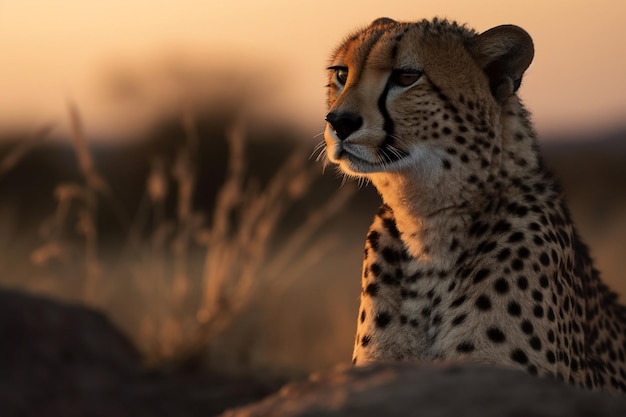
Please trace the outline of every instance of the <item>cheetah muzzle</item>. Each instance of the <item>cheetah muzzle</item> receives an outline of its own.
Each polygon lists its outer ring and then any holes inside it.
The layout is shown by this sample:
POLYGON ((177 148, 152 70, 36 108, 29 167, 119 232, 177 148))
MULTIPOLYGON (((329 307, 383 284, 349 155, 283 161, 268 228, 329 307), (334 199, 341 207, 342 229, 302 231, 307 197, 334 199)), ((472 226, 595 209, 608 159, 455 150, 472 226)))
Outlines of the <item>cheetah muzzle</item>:
POLYGON ((626 392, 626 310, 616 302, 617 297, 601 281, 584 244, 579 239, 560 189, 542 164, 530 118, 516 93, 535 53, 531 37, 522 29, 513 25, 499 26, 481 34, 456 23, 440 20, 406 23, 382 18, 348 37, 336 50, 330 63, 325 136, 326 157, 345 174, 373 182, 384 201, 368 232, 365 245, 360 306, 353 362, 465 359, 523 369, 532 374, 551 375, 582 387, 626 392))

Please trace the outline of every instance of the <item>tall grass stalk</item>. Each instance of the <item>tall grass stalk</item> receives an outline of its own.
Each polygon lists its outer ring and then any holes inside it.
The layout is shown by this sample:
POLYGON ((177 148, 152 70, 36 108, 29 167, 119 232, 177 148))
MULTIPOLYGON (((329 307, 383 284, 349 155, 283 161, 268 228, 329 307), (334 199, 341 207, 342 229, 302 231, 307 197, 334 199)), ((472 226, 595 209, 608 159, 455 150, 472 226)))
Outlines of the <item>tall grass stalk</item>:
POLYGON ((53 125, 46 125, 39 129, 28 138, 18 143, 0 162, 0 179, 16 167, 25 156, 39 146, 45 141, 50 138, 50 134, 53 129, 53 125))
POLYGON ((201 138, 197 130, 193 112, 186 110, 181 119, 184 136, 171 164, 162 157, 154 157, 147 177, 144 195, 131 220, 114 195, 114 191, 97 170, 85 136, 82 121, 76 107, 70 104, 69 109, 73 145, 81 177, 81 182, 59 184, 55 191, 57 206, 54 214, 43 226, 45 244, 33 253, 32 260, 41 265, 51 258, 72 259, 72 232, 81 235, 84 270, 83 301, 91 306, 102 301, 103 275, 112 273, 100 254, 98 216, 105 201, 117 213, 123 225, 127 225, 127 245, 112 251, 121 259, 113 261, 117 268, 116 274, 130 276, 142 299, 137 302, 143 308, 136 332, 140 346, 153 361, 201 353, 213 340, 260 300, 269 291, 283 291, 309 267, 320 260, 337 240, 327 235, 316 245, 310 245, 316 233, 346 202, 354 190, 348 186, 309 215, 280 242, 276 237, 285 230, 281 223, 291 206, 305 196, 321 170, 307 161, 308 150, 294 151, 263 187, 246 172, 246 132, 243 123, 236 123, 227 131, 228 157, 226 178, 217 195, 214 210, 210 216, 194 207, 198 178, 198 151, 201 138), (175 199, 174 218, 166 214, 166 203, 175 199))

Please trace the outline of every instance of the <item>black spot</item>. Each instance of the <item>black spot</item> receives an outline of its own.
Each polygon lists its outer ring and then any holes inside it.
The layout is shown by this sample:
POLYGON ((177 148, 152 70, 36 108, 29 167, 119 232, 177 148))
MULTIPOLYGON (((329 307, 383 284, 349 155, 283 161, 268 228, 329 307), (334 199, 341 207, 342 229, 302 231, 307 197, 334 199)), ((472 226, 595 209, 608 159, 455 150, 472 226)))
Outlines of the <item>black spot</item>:
POLYGON ((538 351, 540 351, 542 346, 540 339, 537 337, 535 336, 531 338, 529 342, 531 347, 535 350, 538 351))
POLYGON ((515 301, 510 301, 507 308, 508 312, 511 316, 515 316, 517 317, 521 315, 521 308, 520 304, 515 301))
POLYGON ((394 286, 400 284, 400 280, 394 276, 390 274, 384 273, 380 278, 381 282, 386 285, 394 286))
POLYGON ((549 266, 550 262, 550 259, 547 253, 546 252, 542 252, 539 259, 542 265, 547 266, 549 266))
POLYGON ((475 236, 479 237, 483 235, 488 231, 489 227, 489 225, 485 223, 478 221, 479 222, 475 222, 470 228, 469 231, 469 235, 471 236, 475 236))
POLYGON ((533 314, 538 318, 542 318, 544 315, 544 310, 542 306, 540 305, 535 305, 535 306, 533 309, 533 314))
POLYGON ((519 258, 515 258, 511 263, 511 268, 515 271, 520 271, 522 270, 524 266, 524 262, 520 259, 519 258))
POLYGON ((520 349, 514 349, 516 350, 512 351, 511 356, 510 356, 512 360, 523 365, 524 365, 528 362, 528 358, 524 351, 520 349))
POLYGON ((444 169, 449 170, 451 169, 451 165, 450 161, 446 160, 442 160, 442 165, 444 169))
POLYGON ((465 353, 469 353, 474 351, 475 349, 474 345, 470 342, 466 341, 467 342, 463 342, 458 345, 457 344, 456 351, 458 352, 465 353))
POLYGON ((452 308, 455 308, 459 306, 465 302, 467 298, 465 295, 461 295, 450 304, 451 309, 452 308))
POLYGON ((371 336, 367 335, 366 335, 362 337, 361 345, 364 347, 365 347, 369 344, 371 340, 371 336))
POLYGON ((546 357, 549 363, 554 364, 556 361, 556 359, 553 351, 547 351, 546 353, 546 357))
POLYGON ((504 248, 498 253, 497 258, 499 262, 501 262, 505 261, 510 255, 511 253, 510 249, 506 248, 504 248))
POLYGON ((398 262, 399 258, 399 256, 398 252, 388 247, 384 247, 382 251, 382 255, 385 261, 390 264, 394 264, 398 262))
POLYGON ((400 234, 397 228, 396 221, 392 218, 385 218, 384 220, 383 218, 383 223, 384 227, 388 230, 392 237, 396 238, 396 239, 400 237, 400 234))
POLYGON ((474 275, 473 282, 474 284, 478 283, 482 281, 489 276, 490 272, 490 270, 488 269, 481 269, 474 275))
POLYGON ((524 333, 529 335, 533 334, 534 330, 534 328, 531 322, 527 320, 524 320, 521 324, 521 328, 524 333))
POLYGON ((379 241, 380 235, 378 231, 373 230, 371 231, 370 231, 367 237, 368 242, 369 242, 371 247, 374 251, 378 251, 379 241))
POLYGON ((521 205, 516 204, 518 203, 511 203, 507 208, 508 212, 519 217, 523 217, 527 215, 528 211, 528 207, 521 205))
POLYGON ((405 324, 407 323, 408 319, 406 315, 400 315, 400 323, 404 325, 405 324))
POLYGON ((366 314, 365 310, 362 310, 360 317, 361 324, 362 323, 364 322, 366 318, 366 314))
POLYGON ((365 290, 365 293, 373 297, 377 295, 379 289, 379 285, 376 283, 371 283, 369 284, 368 284, 365 290))
POLYGON ((523 246, 518 249, 518 257, 522 259, 525 259, 529 257, 530 253, 531 252, 527 249, 529 248, 523 247, 523 246))
POLYGON ((469 255, 468 251, 463 251, 458 257, 456 261, 456 265, 460 265, 466 260, 469 255))
POLYGON ((452 326, 456 326, 462 324, 465 320, 467 316, 467 314, 459 314, 451 321, 452 326))
POLYGON ((493 232, 497 234, 504 233, 508 232, 511 228, 511 224, 508 221, 504 220, 500 220, 499 222, 495 224, 492 230, 493 232))
POLYGON ((416 271, 415 273, 405 279, 409 282, 412 283, 414 283, 415 282, 423 276, 423 273, 420 271, 416 271))
POLYGON ((475 305, 481 310, 486 311, 490 309, 491 307, 491 301, 490 299, 487 295, 483 294, 476 299, 475 305))
POLYGON ((508 242, 513 243, 519 242, 523 240, 524 238, 524 234, 521 232, 513 232, 509 237, 508 242))
POLYGON ((390 314, 386 312, 383 312, 376 314, 375 319, 376 326, 380 328, 385 328, 390 323, 392 318, 390 314))
POLYGON ((377 276, 381 274, 382 268, 376 263, 374 263, 370 265, 370 270, 374 276, 377 276))
POLYGON ((463 269, 459 272, 458 276, 463 279, 467 278, 471 273, 472 271, 472 269, 468 267, 463 269))
POLYGON ((391 209, 387 204, 382 204, 379 208, 376 215, 382 219, 393 211, 391 209))
POLYGON ((505 337, 504 333, 498 328, 496 327, 492 327, 487 330, 487 335, 491 341, 492 340, 495 343, 502 343, 505 341, 505 337))
POLYGON ((506 294, 509 290, 509 285, 505 278, 501 278, 503 277, 497 279, 494 283, 494 288, 498 294, 506 294))
POLYGON ((519 289, 522 290, 526 290, 528 287, 528 281, 526 277, 524 276, 519 276, 517 280, 517 284, 519 289))
POLYGON ((493 241, 481 245, 480 250, 481 252, 485 254, 489 253, 494 250, 497 246, 497 243, 493 241))

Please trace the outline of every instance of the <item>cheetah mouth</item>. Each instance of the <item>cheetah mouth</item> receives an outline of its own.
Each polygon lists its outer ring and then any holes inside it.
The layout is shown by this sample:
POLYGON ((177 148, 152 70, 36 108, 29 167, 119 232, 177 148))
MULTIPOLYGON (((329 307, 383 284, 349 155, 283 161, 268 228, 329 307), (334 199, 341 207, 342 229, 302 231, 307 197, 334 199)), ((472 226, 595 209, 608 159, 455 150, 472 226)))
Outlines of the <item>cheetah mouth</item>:
POLYGON ((394 146, 394 138, 388 135, 376 140, 374 135, 363 135, 359 138, 349 138, 345 140, 339 139, 333 131, 327 129, 325 133, 325 139, 328 151, 327 155, 330 162, 338 164, 341 170, 348 174, 356 175, 383 172, 387 172, 398 168, 398 164, 409 157, 410 153, 394 146))
POLYGON ((336 144, 335 152, 332 155, 331 162, 337 163, 344 172, 351 174, 364 174, 380 172, 387 172, 395 168, 395 165, 410 155, 408 152, 397 150, 391 150, 384 147, 378 147, 372 151, 374 160, 369 157, 365 157, 357 150, 353 150, 351 146, 336 144))
POLYGON ((356 165, 361 166, 365 165, 373 168, 376 164, 373 162, 368 160, 352 151, 348 148, 344 146, 337 146, 334 155, 333 162, 340 164, 348 162, 352 165, 356 165))

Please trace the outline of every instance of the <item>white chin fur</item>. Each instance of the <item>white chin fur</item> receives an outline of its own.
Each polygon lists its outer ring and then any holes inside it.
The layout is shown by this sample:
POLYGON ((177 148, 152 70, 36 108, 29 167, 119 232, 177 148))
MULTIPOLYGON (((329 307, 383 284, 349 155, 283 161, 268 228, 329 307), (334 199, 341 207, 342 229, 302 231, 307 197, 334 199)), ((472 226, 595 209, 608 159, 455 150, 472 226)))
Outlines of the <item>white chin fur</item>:
POLYGON ((341 158, 337 158, 338 151, 337 146, 342 146, 333 144, 328 150, 328 154, 330 162, 337 164, 342 172, 350 176, 361 177, 366 177, 371 174, 388 173, 398 173, 404 171, 408 171, 421 176, 438 176, 442 171, 442 154, 439 150, 421 146, 415 146, 409 150, 409 155, 397 161, 389 163, 371 163, 354 156, 350 149, 342 148, 341 158))

